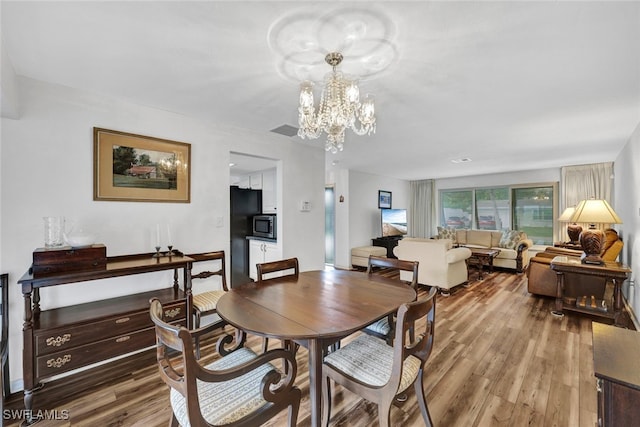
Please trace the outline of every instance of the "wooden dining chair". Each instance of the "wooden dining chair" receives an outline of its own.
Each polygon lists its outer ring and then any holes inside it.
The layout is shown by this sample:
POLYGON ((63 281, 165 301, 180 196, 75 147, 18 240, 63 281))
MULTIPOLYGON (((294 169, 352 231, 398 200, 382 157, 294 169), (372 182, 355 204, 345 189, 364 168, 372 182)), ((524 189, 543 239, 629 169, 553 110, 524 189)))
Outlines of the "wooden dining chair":
POLYGON ((299 263, 297 258, 286 259, 263 263, 256 264, 257 270, 257 283, 259 284, 268 279, 264 276, 271 273, 282 272, 287 272, 287 274, 282 274, 278 277, 290 276, 297 279, 299 275, 299 263))
POLYGON ((0 291, 1 296, 0 305, 1 330, 0 349, 0 364, 1 376, 0 378, 1 392, 3 401, 10 396, 9 358, 8 351, 9 310, 8 299, 8 287, 9 283, 8 278, 8 274, 5 273, 0 275, 0 291))
MULTIPOLYGON (((219 261, 219 268, 215 270, 204 270, 191 275, 191 279, 205 279, 216 276, 220 277, 222 289, 216 289, 207 291, 193 295, 193 308, 194 324, 195 328, 201 327, 201 320, 203 316, 211 315, 216 313, 217 302, 224 293, 229 291, 226 280, 225 251, 215 251, 204 253, 188 254, 187 256, 194 259, 194 263, 210 261, 219 261)), ((195 342, 196 346, 196 357, 200 359, 200 342, 198 337, 195 342)), ((225 326, 225 322, 221 319, 217 319, 214 323, 219 327, 225 326)))
MULTIPOLYGON (((282 274, 278 276, 279 280, 283 277, 290 277, 293 279, 297 279, 299 275, 299 263, 296 257, 292 258, 256 264, 257 270, 257 284, 259 285, 263 284, 269 280, 265 276, 272 273, 287 272, 287 274, 282 274)), ((297 350, 299 346, 293 342, 284 341, 284 348, 292 349, 294 354, 297 350)), ((263 340, 263 352, 266 352, 268 347, 268 338, 264 337, 263 340)))
POLYGON ((155 327, 157 347, 157 361, 161 378, 170 388, 170 402, 173 412, 170 426, 212 426, 227 425, 251 427, 262 424, 288 407, 288 425, 292 427, 296 425, 302 391, 294 385, 297 368, 295 356, 283 349, 275 349, 259 355, 244 346, 203 367, 194 354, 193 339, 215 330, 215 324, 192 330, 166 323, 163 318, 163 309, 159 300, 151 299, 150 315, 155 327), (285 363, 288 368, 286 374, 282 374, 274 365, 274 361, 285 363))
MULTIPOLYGON (((399 274, 399 271, 408 271, 412 273, 412 280, 409 282, 405 282, 398 279, 398 283, 403 283, 417 290, 418 267, 419 261, 409 261, 383 257, 371 256, 369 258, 367 272, 369 279, 373 279, 377 276, 374 269, 377 268, 384 269, 390 273, 399 274)), ((369 325, 363 329, 363 332, 386 340, 389 345, 393 345, 394 333, 394 326, 393 313, 369 325)))
POLYGON ((370 335, 363 334, 341 348, 328 354, 324 359, 322 372, 323 404, 322 425, 328 426, 331 410, 331 380, 349 390, 378 405, 379 425, 385 427, 391 425, 390 408, 396 397, 404 393, 413 384, 417 399, 425 425, 429 427, 433 425, 429 412, 423 385, 424 368, 433 348, 435 325, 436 293, 438 288, 432 287, 427 296, 414 302, 404 304, 398 309, 395 330, 396 339, 392 348, 384 340, 370 335), (417 338, 410 338, 409 329, 419 321, 424 321, 424 328, 420 328, 417 338))

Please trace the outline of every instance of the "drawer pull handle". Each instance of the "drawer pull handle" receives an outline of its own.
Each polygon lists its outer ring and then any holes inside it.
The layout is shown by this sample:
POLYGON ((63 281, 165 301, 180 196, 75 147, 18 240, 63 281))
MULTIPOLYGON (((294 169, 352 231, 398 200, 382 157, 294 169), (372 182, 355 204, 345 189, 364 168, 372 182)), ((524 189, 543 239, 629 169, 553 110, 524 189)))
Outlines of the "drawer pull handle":
POLYGON ((66 364, 71 361, 71 354, 67 354, 62 357, 47 360, 46 365, 50 368, 60 368, 64 366, 66 364))
POLYGON ((131 319, 127 317, 124 318, 118 319, 114 322, 117 324, 125 323, 129 321, 131 319))
POLYGON ((64 344, 70 341, 71 339, 71 334, 63 334, 62 336, 52 337, 47 338, 46 341, 46 345, 49 346, 59 347, 64 344))
POLYGON ((125 337, 120 337, 116 339, 116 343, 117 342, 119 343, 124 342, 130 339, 130 336, 123 336, 125 337))
POLYGON ((166 318, 174 318, 178 315, 180 314, 181 310, 180 308, 174 308, 176 309, 166 310, 164 314, 166 318))

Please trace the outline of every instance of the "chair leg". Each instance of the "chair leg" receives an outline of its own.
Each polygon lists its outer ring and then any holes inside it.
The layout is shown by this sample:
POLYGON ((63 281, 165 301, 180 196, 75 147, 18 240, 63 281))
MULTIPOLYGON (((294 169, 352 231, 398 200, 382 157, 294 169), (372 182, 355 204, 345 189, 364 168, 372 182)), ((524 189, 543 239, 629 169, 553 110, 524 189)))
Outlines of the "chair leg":
POLYGON ((329 427, 331 408, 331 399, 332 401, 331 392, 331 386, 330 379, 327 375, 326 377, 322 378, 322 419, 321 426, 329 427))
MULTIPOLYGON (((199 310, 195 310, 194 315, 194 324, 196 329, 200 328, 201 314, 199 310)), ((200 360, 200 338, 196 336, 195 340, 196 354, 196 359, 200 360)))
POLYGON ((301 397, 301 393, 298 389, 298 394, 296 402, 291 404, 289 407, 288 414, 288 426, 291 427, 296 427, 299 410, 300 401, 301 397))
POLYGON ((391 402, 382 402, 378 404, 378 409, 379 427, 391 427, 391 402))
POLYGON ((266 353, 268 349, 268 338, 263 338, 262 351, 262 353, 266 353))
POLYGON ((169 427, 179 427, 179 424, 175 416, 175 414, 172 409, 172 416, 169 422, 169 427))
POLYGON ((432 427, 433 423, 429 412, 423 387, 423 380, 422 369, 419 374, 414 383, 414 387, 417 401, 419 405, 423 418, 426 427, 432 427))

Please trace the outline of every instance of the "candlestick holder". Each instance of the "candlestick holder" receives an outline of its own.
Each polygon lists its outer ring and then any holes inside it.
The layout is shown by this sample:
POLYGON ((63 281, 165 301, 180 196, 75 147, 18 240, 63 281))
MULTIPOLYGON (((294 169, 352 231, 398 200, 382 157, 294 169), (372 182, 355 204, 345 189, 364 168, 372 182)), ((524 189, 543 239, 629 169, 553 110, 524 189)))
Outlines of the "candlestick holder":
POLYGON ((163 255, 160 252, 161 247, 159 246, 155 246, 156 252, 153 256, 153 258, 159 258, 163 255))
POLYGON ((168 253, 167 251, 166 256, 171 257, 175 255, 175 254, 172 249, 173 247, 173 245, 168 245, 168 253))

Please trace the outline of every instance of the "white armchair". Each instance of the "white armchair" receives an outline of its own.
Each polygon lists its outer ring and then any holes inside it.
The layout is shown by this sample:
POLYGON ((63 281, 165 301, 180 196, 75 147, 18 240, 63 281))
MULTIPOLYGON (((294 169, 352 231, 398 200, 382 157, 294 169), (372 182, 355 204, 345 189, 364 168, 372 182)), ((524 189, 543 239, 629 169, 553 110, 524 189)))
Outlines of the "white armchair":
MULTIPOLYGON (((471 250, 463 247, 457 248, 452 248, 452 241, 447 239, 423 239, 406 237, 402 239, 394 249, 394 253, 400 260, 419 261, 418 284, 437 287, 446 294, 452 287, 468 282, 468 275, 466 261, 471 255, 471 250)), ((401 272, 401 280, 410 280, 411 273, 401 272)))

